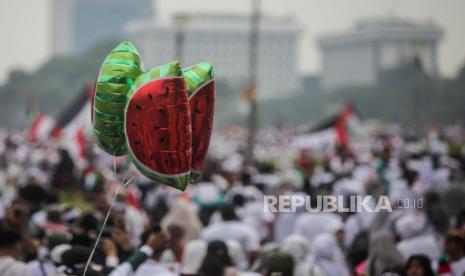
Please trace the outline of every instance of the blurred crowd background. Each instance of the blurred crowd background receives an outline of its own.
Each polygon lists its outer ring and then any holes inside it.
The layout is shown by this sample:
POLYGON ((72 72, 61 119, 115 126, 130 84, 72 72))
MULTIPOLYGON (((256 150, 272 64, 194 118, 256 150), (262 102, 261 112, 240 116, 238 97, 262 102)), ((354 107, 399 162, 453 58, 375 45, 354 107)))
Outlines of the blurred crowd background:
POLYGON ((202 276, 336 276, 356 275, 465 276, 465 73, 464 2, 460 0, 332 0, 244 0, 226 1, 204 0, 0 0, 0 160, 0 276, 92 275, 145 276, 197 275, 202 276), (190 184, 185 193, 156 183, 140 175, 125 157, 114 158, 98 149, 92 131, 89 95, 104 57, 122 40, 130 40, 139 50, 147 68, 156 67, 176 59, 185 67, 208 59, 215 65, 216 101, 213 134, 203 174, 199 182, 190 184), (355 195, 373 195, 373 205, 380 196, 388 196, 394 212, 308 213, 303 207, 289 213, 265 212, 263 199, 265 195, 337 195, 345 200, 355 195))
POLYGON ((153 182, 138 174, 123 157, 114 159, 103 152, 90 140, 85 143, 85 162, 79 163, 61 142, 51 139, 29 142, 25 134, 2 131, 0 153, 0 233, 0 269, 5 269, 4 275, 81 275, 100 230, 104 227, 87 275, 372 275, 462 275, 465 270, 465 193, 464 180, 465 158, 465 133, 463 127, 453 126, 433 130, 419 138, 398 126, 364 126, 364 133, 357 138, 350 134, 344 143, 337 139, 333 142, 321 131, 311 135, 301 130, 281 128, 262 129, 257 136, 255 163, 244 166, 244 150, 246 146, 246 130, 238 127, 219 128, 214 134, 202 179, 183 192, 153 182), (263 195, 291 195, 339 195, 347 198, 352 195, 374 195, 373 201, 382 194, 388 196, 394 212, 367 213, 309 213, 300 207, 296 212, 280 213, 264 212, 263 195), (121 189, 106 225, 104 219, 117 189, 121 189), (121 190, 122 183, 131 178, 131 184, 121 190), (313 141, 304 148, 302 140, 313 141), (421 205, 411 203, 416 199, 422 199, 421 205), (313 142, 324 136, 323 144, 313 142))

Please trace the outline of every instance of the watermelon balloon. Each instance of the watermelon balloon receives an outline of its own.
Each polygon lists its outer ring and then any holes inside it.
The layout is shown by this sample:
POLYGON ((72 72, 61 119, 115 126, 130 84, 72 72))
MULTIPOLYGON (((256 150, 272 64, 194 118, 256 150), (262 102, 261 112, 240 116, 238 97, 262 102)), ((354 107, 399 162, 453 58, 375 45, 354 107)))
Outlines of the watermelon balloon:
POLYGON ((97 143, 104 151, 115 156, 127 154, 141 173, 155 181, 183 190, 187 187, 188 183, 197 179, 201 172, 209 144, 213 121, 215 90, 212 65, 206 61, 182 70, 178 62, 173 62, 144 72, 142 68, 142 60, 136 48, 129 42, 123 42, 113 49, 102 64, 96 83, 92 103, 92 121, 97 143))
POLYGON ((214 110, 215 94, 215 84, 212 64, 208 62, 203 62, 184 69, 183 70, 183 74, 189 97, 189 105, 191 114, 192 134, 192 149, 191 172, 190 181, 195 182, 197 181, 201 173, 208 149, 212 131, 214 110))
POLYGON ((93 128, 96 138, 97 143, 101 149, 110 154, 116 156, 123 155, 127 153, 124 130, 124 112, 127 100, 131 93, 131 87, 136 79, 142 72, 140 55, 134 46, 129 42, 123 42, 111 51, 102 64, 95 86, 93 101, 93 128))
POLYGON ((125 130, 129 152, 135 165, 145 176, 162 183, 184 190, 189 182, 191 155, 192 147, 191 119, 186 87, 178 62, 174 62, 155 69, 143 74, 136 79, 134 91, 127 104, 125 116, 125 130))

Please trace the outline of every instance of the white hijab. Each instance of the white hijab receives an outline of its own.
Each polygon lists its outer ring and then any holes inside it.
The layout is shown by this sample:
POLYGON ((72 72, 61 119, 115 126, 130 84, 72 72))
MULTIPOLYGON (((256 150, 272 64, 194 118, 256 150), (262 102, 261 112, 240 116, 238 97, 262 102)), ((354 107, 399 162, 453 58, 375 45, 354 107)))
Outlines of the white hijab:
POLYGON ((294 234, 287 237, 283 240, 281 247, 282 250, 287 253, 291 255, 296 263, 298 262, 302 262, 306 257, 309 252, 309 240, 305 237, 301 235, 294 234))
POLYGON ((281 249, 292 256, 295 264, 294 271, 294 276, 308 276, 313 275, 316 273, 311 274, 312 270, 311 265, 305 260, 309 252, 309 240, 305 237, 301 235, 294 234, 289 236, 284 239, 281 245, 281 249))
POLYGON ((196 274, 206 254, 207 248, 207 242, 200 240, 192 240, 187 242, 184 249, 182 261, 182 273, 187 274, 196 274))
POLYGON ((328 276, 348 276, 349 274, 348 270, 345 263, 344 258, 342 251, 338 245, 335 236, 332 234, 327 233, 323 233, 316 236, 312 244, 310 261, 313 265, 318 267, 328 276))
POLYGON ((172 205, 170 210, 162 220, 161 223, 162 227, 165 229, 171 225, 177 225, 183 228, 185 232, 184 241, 189 241, 198 238, 202 229, 202 225, 198 217, 194 211, 194 207, 192 203, 184 200, 176 200, 172 205))
POLYGON ((248 266, 248 262, 245 255, 241 245, 238 241, 234 240, 227 240, 226 243, 228 249, 228 253, 232 260, 234 264, 240 271, 244 271, 246 270, 248 266))

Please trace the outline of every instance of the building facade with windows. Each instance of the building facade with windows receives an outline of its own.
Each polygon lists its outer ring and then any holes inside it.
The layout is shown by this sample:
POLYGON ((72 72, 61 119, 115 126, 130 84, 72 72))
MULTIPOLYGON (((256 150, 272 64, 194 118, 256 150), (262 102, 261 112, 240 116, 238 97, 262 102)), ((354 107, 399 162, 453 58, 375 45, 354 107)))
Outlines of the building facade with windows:
POLYGON ((437 47, 443 33, 440 27, 432 22, 421 24, 395 18, 368 20, 359 22, 355 29, 343 32, 328 34, 321 36, 318 41, 322 54, 322 67, 321 84, 324 90, 332 90, 349 86, 359 86, 372 85, 376 83, 381 72, 385 70, 393 69, 402 65, 417 62, 421 65, 421 70, 432 75, 438 74, 437 55, 437 47))
MULTIPOLYGON (((176 35, 178 31, 182 30, 182 65, 187 66, 205 60, 210 60, 214 64, 216 77, 237 85, 244 87, 249 79, 249 57, 250 17, 241 15, 223 14, 198 14, 194 15, 185 15, 181 30, 174 20, 170 22, 148 21, 138 21, 132 22, 126 26, 127 35, 139 50, 147 67, 152 67, 167 63, 175 59, 180 59, 176 55, 176 35)), ((297 69, 297 39, 299 28, 291 18, 276 18, 262 17, 259 24, 258 45, 257 43, 258 56, 257 77, 259 98, 263 99, 289 96, 297 92, 300 87, 300 82, 297 69)))

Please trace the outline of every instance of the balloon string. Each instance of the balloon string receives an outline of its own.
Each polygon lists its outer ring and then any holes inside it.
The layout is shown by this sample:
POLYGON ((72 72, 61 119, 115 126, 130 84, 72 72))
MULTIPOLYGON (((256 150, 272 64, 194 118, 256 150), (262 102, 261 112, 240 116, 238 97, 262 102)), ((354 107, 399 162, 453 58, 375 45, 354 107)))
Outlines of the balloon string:
MULTIPOLYGON (((87 261, 84 271, 82 275, 83 276, 85 276, 92 260, 97 247, 102 235, 104 229, 107 223, 113 207, 116 201, 118 194, 119 196, 120 187, 117 187, 109 208, 107 212, 104 220, 92 250, 87 261)), ((130 179, 125 182, 124 178, 121 184, 122 188, 126 188, 135 177, 136 176, 132 176, 130 179)), ((116 162, 114 162, 114 168, 116 174, 116 162)))
POLYGON ((116 166, 116 159, 114 156, 113 161, 113 166, 114 174, 117 175, 116 166))

